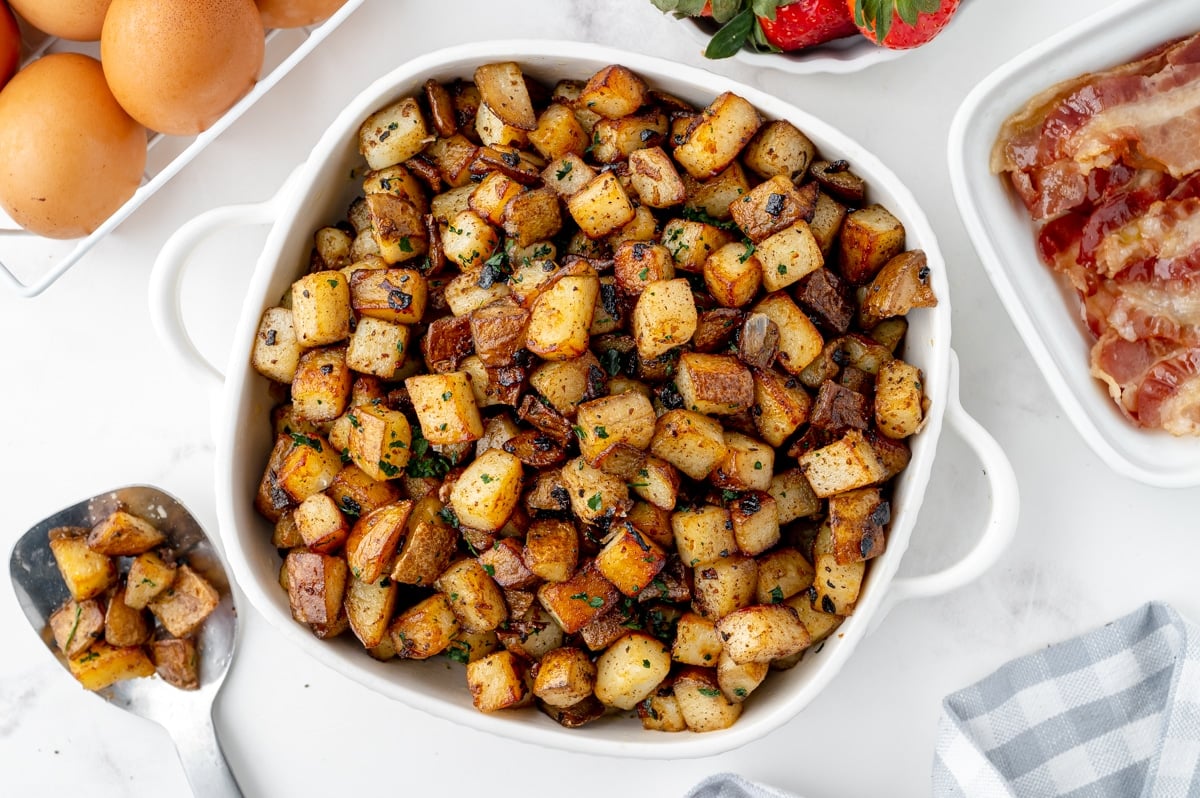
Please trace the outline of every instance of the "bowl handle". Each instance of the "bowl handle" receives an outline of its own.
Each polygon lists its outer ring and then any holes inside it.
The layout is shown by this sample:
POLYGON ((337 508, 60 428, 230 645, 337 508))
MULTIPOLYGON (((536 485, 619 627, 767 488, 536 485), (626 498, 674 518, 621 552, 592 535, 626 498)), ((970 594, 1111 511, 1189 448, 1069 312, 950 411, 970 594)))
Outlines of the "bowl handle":
POLYGON ((213 390, 219 390, 224 383, 224 373, 201 354, 195 345, 183 319, 181 292, 184 272, 190 263, 190 256, 198 243, 222 228, 238 225, 272 224, 278 216, 277 211, 295 178, 297 169, 271 198, 264 202, 217 207, 194 217, 172 234, 159 253, 151 273, 149 284, 150 315, 158 337, 177 359, 213 390))
POLYGON ((884 609, 879 618, 897 604, 908 599, 930 597, 950 592, 977 579, 997 561, 1013 538, 1019 514, 1019 491, 1013 468, 996 440, 962 407, 959 396, 959 366, 956 354, 952 349, 950 363, 950 381, 946 418, 952 428, 973 450, 981 462, 990 487, 990 512, 985 522, 983 533, 972 549, 956 563, 938 572, 921 576, 894 579, 886 595, 884 609))

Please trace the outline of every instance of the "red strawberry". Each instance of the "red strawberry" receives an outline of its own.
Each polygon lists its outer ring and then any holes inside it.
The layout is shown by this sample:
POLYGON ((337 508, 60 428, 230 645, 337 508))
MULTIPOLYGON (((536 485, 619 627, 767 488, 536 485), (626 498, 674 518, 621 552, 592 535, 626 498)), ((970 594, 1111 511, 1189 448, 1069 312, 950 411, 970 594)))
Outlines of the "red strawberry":
POLYGON ((909 49, 925 44, 940 33, 958 8, 960 0, 846 0, 848 9, 856 26, 868 39, 890 49, 909 49))
POLYGON ((851 35, 856 32, 856 27, 844 0, 800 0, 791 4, 777 7, 774 20, 761 16, 757 18, 767 42, 784 51, 793 51, 851 35))

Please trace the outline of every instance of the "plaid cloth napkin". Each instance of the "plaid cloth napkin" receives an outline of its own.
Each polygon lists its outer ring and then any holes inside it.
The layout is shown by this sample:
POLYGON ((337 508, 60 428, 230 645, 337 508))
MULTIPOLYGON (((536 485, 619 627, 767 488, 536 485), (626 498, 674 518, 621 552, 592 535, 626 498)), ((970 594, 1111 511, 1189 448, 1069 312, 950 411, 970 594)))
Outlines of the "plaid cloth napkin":
POLYGON ((1200 631, 1165 604, 1151 603, 1130 615, 1084 635, 1014 661, 977 684, 945 698, 933 774, 933 795, 937 798, 968 796, 1011 798, 1066 796, 1077 798, 1200 798, 1200 631))
MULTIPOLYGON (((933 770, 933 798, 1200 798, 1200 631, 1165 604, 1151 603, 1130 615, 1084 635, 1010 662, 977 684, 945 698, 933 770)), ((695 786, 687 798, 786 798, 787 794, 721 773, 695 786)))

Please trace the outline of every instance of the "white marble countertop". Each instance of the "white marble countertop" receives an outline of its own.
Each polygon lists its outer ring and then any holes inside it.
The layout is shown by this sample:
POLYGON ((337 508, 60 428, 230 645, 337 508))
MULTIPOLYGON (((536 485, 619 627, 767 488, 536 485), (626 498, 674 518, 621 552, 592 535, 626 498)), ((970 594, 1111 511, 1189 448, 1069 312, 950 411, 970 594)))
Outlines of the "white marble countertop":
MULTIPOLYGON (((952 273, 955 347, 961 355, 964 404, 1006 447, 1019 476, 1024 508, 1016 542, 998 565, 979 582, 938 600, 912 602, 897 608, 823 694, 791 723, 759 742, 718 757, 692 762, 620 762, 533 748, 457 727, 375 696, 302 656, 247 605, 240 608, 245 629, 239 654, 218 704, 216 726, 246 795, 455 793, 485 789, 495 795, 533 795, 566 789, 576 796, 676 795, 709 773, 730 769, 813 798, 926 795, 941 696, 983 676, 1009 658, 1102 623, 1151 599, 1167 600, 1191 618, 1200 618, 1193 516, 1200 490, 1160 491, 1118 478, 1095 457, 1063 416, 991 290, 956 213, 945 166, 946 135, 952 114, 966 93, 998 64, 1111 0, 969 0, 948 33, 907 58, 854 75, 797 77, 724 63, 709 66, 783 97, 841 127, 878 154, 914 191, 934 224, 952 273)), ((0 446, 0 550, 41 518, 90 494, 128 483, 153 483, 183 498, 211 531, 215 528, 208 396, 185 380, 154 339, 146 305, 146 283, 154 257, 169 233, 193 215, 216 205, 266 198, 304 156, 337 111, 369 81, 419 52, 483 38, 546 37, 596 41, 705 65, 693 42, 644 0, 519 0, 504 7, 467 0, 432 2, 369 0, 333 36, 198 159, 45 295, 32 301, 0 296, 0 416, 10 423, 0 446)), ((188 794, 183 775, 166 734, 83 693, 30 634, 6 583, 0 586, 0 792, 7 795, 159 796, 188 794)), ((985 494, 970 454, 947 434, 904 572, 915 575, 947 562, 969 545, 982 513, 985 494)), ((263 230, 248 230, 205 245, 187 281, 187 313, 207 354, 221 362, 263 230)))

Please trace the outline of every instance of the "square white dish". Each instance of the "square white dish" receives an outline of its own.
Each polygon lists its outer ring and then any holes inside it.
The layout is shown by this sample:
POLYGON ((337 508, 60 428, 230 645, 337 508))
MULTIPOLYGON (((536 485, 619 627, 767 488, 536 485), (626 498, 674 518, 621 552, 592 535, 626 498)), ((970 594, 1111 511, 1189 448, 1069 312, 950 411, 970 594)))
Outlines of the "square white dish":
POLYGON ((1093 339, 1077 315, 1075 293, 1040 261, 1028 212, 1004 180, 989 171, 989 155, 1002 122, 1038 92, 1067 78, 1129 62, 1160 44, 1200 30, 1200 4, 1192 0, 1124 0, 1049 39, 1000 67, 973 90, 957 113, 950 130, 948 154, 951 182, 965 225, 991 282, 1065 413, 1091 448, 1117 473, 1159 487, 1200 486, 1200 440, 1134 427, 1120 412, 1101 383, 1091 376, 1089 353, 1093 339))

